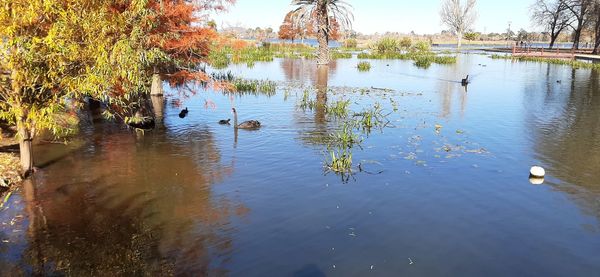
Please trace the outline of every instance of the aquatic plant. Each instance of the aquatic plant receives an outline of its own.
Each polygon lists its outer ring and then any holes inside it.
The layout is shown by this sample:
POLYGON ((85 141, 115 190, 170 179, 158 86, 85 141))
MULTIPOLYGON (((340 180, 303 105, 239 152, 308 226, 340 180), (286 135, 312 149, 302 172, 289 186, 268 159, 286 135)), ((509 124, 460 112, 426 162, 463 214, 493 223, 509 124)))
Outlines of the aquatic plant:
POLYGON ((415 61, 415 65, 420 66, 428 66, 433 63, 440 64, 452 64, 456 63, 456 56, 441 55, 437 55, 432 52, 414 52, 402 53, 398 52, 382 53, 360 53, 358 56, 359 59, 390 59, 411 60, 415 61))
POLYGON ((351 172, 352 166, 352 153, 349 149, 345 148, 336 148, 334 149, 330 149, 329 154, 330 152, 330 159, 326 163, 328 168, 332 171, 338 173, 347 173, 351 172))
POLYGON ((399 48, 399 42, 394 38, 389 37, 385 37, 380 39, 370 46, 370 48, 380 54, 391 52, 395 52, 400 49, 399 48))
POLYGON ((216 69, 223 69, 230 65, 230 60, 227 54, 226 50, 220 49, 222 50, 215 50, 210 52, 209 57, 209 62, 212 67, 216 69))
POLYGON ((352 58, 352 53, 336 51, 332 51, 331 54, 332 59, 348 59, 352 58))
POLYGON ((236 78, 231 83, 236 89, 237 93, 260 93, 265 94, 270 96, 275 94, 277 87, 276 82, 268 80, 250 80, 246 79, 236 78))
POLYGON ((349 112, 350 100, 340 100, 335 102, 328 106, 327 106, 326 110, 328 114, 338 118, 343 118, 347 117, 349 112))
POLYGON ((428 42, 424 41, 420 41, 416 43, 411 47, 415 50, 419 52, 428 52, 431 50, 431 46, 428 42))
POLYGON ((309 97, 310 93, 309 89, 305 89, 303 92, 303 95, 298 106, 302 109, 305 110, 313 110, 316 106, 316 102, 309 97))
POLYGON ((399 41, 399 44, 400 48, 407 50, 412 46, 412 40, 406 36, 399 41))
POLYGON ((372 108, 366 109, 359 113, 356 113, 352 116, 359 118, 355 122, 357 128, 361 129, 364 133, 368 135, 373 127, 384 127, 390 122, 387 119, 387 115, 383 114, 381 106, 379 103, 375 103, 372 108))
POLYGON ((431 59, 426 58, 428 57, 423 56, 421 57, 417 57, 414 61, 414 65, 417 67, 426 69, 430 67, 432 63, 431 59))
POLYGON ((600 69, 600 64, 576 60, 568 59, 547 58, 539 57, 527 57, 525 56, 517 57, 510 55, 504 55, 494 54, 490 56, 493 59, 506 59, 513 60, 521 62, 535 62, 552 64, 559 65, 565 65, 570 66, 577 69, 577 68, 596 69, 600 69))
POLYGON ((335 132, 329 135, 329 140, 330 146, 334 146, 348 148, 352 148, 353 146, 362 142, 360 136, 354 133, 354 129, 351 122, 343 122, 342 127, 335 132))
POLYGON ((358 45, 358 43, 356 39, 351 38, 344 40, 344 45, 342 45, 346 48, 352 49, 356 49, 358 45))
POLYGON ((237 64, 242 63, 250 64, 254 62, 269 62, 273 61, 274 57, 274 52, 269 49, 271 48, 265 47, 249 47, 238 50, 232 53, 232 62, 237 64))
POLYGON ((357 65, 358 70, 363 72, 365 71, 369 71, 371 68, 371 64, 369 62, 363 61, 361 63, 360 61, 357 65))
POLYGON ((223 81, 230 82, 234 80, 235 78, 235 77, 231 71, 226 71, 228 72, 215 72, 211 73, 211 76, 213 80, 219 81, 223 81))

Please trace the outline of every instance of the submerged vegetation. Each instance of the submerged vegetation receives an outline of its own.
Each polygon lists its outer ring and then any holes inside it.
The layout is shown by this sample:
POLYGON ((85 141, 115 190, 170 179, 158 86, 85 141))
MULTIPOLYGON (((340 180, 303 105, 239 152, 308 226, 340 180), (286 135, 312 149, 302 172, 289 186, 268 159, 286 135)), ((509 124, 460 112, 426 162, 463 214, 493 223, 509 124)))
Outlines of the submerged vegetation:
MULTIPOLYGON (((389 122, 387 118, 388 114, 384 114, 381 105, 377 102, 368 107, 357 111, 353 111, 352 106, 352 101, 348 99, 340 99, 333 101, 328 105, 319 101, 318 99, 312 99, 310 95, 314 90, 308 89, 304 89, 298 99, 297 107, 305 111, 313 111, 318 114, 320 109, 325 113, 331 123, 335 123, 338 127, 333 131, 325 136, 320 134, 310 138, 313 143, 322 144, 326 146, 327 150, 326 158, 324 163, 327 170, 333 172, 340 174, 345 178, 352 174, 354 165, 352 157, 352 152, 354 148, 358 147, 362 149, 361 144, 365 137, 369 136, 373 128, 385 128, 389 122)), ((349 93, 359 93, 362 95, 371 89, 354 89, 350 91, 343 89, 345 97, 349 93)), ((389 90, 381 90, 389 94, 389 90)))
POLYGON ((493 59, 504 59, 517 61, 522 62, 535 62, 552 64, 559 65, 566 65, 575 68, 600 69, 600 64, 570 59, 543 58, 541 57, 527 57, 525 56, 517 57, 510 55, 504 55, 494 54, 490 56, 493 59))

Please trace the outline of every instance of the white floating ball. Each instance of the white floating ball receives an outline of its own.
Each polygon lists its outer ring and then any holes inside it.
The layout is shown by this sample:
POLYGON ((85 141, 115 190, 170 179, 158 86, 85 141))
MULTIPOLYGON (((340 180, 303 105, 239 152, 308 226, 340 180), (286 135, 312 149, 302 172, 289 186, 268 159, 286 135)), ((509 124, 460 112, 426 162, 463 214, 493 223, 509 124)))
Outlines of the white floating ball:
POLYGON ((542 167, 538 166, 532 166, 530 170, 530 175, 536 177, 544 177, 545 175, 545 171, 542 167))

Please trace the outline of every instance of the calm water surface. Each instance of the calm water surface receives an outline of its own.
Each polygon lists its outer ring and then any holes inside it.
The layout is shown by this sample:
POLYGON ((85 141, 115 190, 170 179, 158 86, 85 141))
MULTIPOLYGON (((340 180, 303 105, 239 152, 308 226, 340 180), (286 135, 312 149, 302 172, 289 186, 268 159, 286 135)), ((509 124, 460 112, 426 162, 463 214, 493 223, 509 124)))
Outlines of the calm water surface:
POLYGON ((338 276, 596 276, 600 270, 600 76, 599 72, 537 63, 514 63, 474 54, 460 56, 457 65, 417 68, 407 61, 371 61, 373 67, 369 73, 358 73, 355 59, 337 61, 325 72, 317 70, 312 61, 284 60, 229 68, 234 74, 248 78, 276 80, 280 85, 276 95, 251 95, 231 97, 214 92, 203 92, 187 98, 173 90, 162 100, 164 118, 158 129, 141 136, 110 123, 83 126, 78 138, 71 145, 43 145, 36 148, 41 171, 18 191, 0 214, 0 275, 127 275, 338 276), (304 110, 298 107, 304 88, 311 88, 309 97, 329 104, 341 99, 352 99, 352 110, 358 112, 379 102, 391 123, 387 127, 364 134, 361 146, 353 148, 354 174, 346 178, 323 170, 329 152, 320 139, 337 129, 340 123, 320 110, 304 110), (238 130, 216 123, 220 119, 230 118, 232 104, 238 109, 240 120, 259 119, 264 127, 257 131, 238 130), (548 173, 543 184, 534 186, 527 177, 530 165, 543 165, 548 173), (470 73, 473 81, 466 92, 457 81, 470 73), (182 120, 177 115, 182 107, 189 107, 189 116, 182 120), (391 93, 370 87, 393 89, 391 93))

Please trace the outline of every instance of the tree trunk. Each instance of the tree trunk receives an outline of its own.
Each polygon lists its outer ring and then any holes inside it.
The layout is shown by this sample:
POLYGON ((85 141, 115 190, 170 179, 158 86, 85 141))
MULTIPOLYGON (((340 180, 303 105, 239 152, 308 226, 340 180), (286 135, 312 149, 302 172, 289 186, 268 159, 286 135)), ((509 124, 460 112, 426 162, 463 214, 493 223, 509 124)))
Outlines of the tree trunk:
POLYGON ((600 42, 600 3, 594 5, 594 9, 592 11, 593 20, 594 24, 594 45, 593 49, 592 54, 599 54, 600 42))
POLYGON ((162 123, 164 116, 164 96, 160 95, 152 95, 151 98, 152 103, 152 107, 156 123, 162 123))
POLYGON ((457 48, 460 49, 462 45, 462 32, 458 32, 457 35, 457 48))
POLYGON ((17 124, 19 143, 20 150, 21 174, 25 177, 29 175, 33 170, 33 161, 32 142, 33 136, 32 131, 25 126, 24 120, 20 120, 17 124))
POLYGON ((551 35, 551 41, 550 39, 549 49, 553 49, 553 47, 558 36, 559 35, 551 35))
POLYGON ((330 61, 329 50, 328 41, 329 43, 329 26, 327 26, 327 16, 328 18, 327 10, 327 0, 317 0, 317 26, 318 30, 317 37, 319 45, 317 64, 322 65, 328 65, 330 61))
POLYGON ((575 30, 573 44, 573 49, 577 50, 579 49, 579 45, 582 29, 582 25, 579 25, 577 29, 575 30))
POLYGON ((151 95, 160 96, 164 95, 163 94, 162 80, 159 74, 155 72, 152 77, 151 95))

